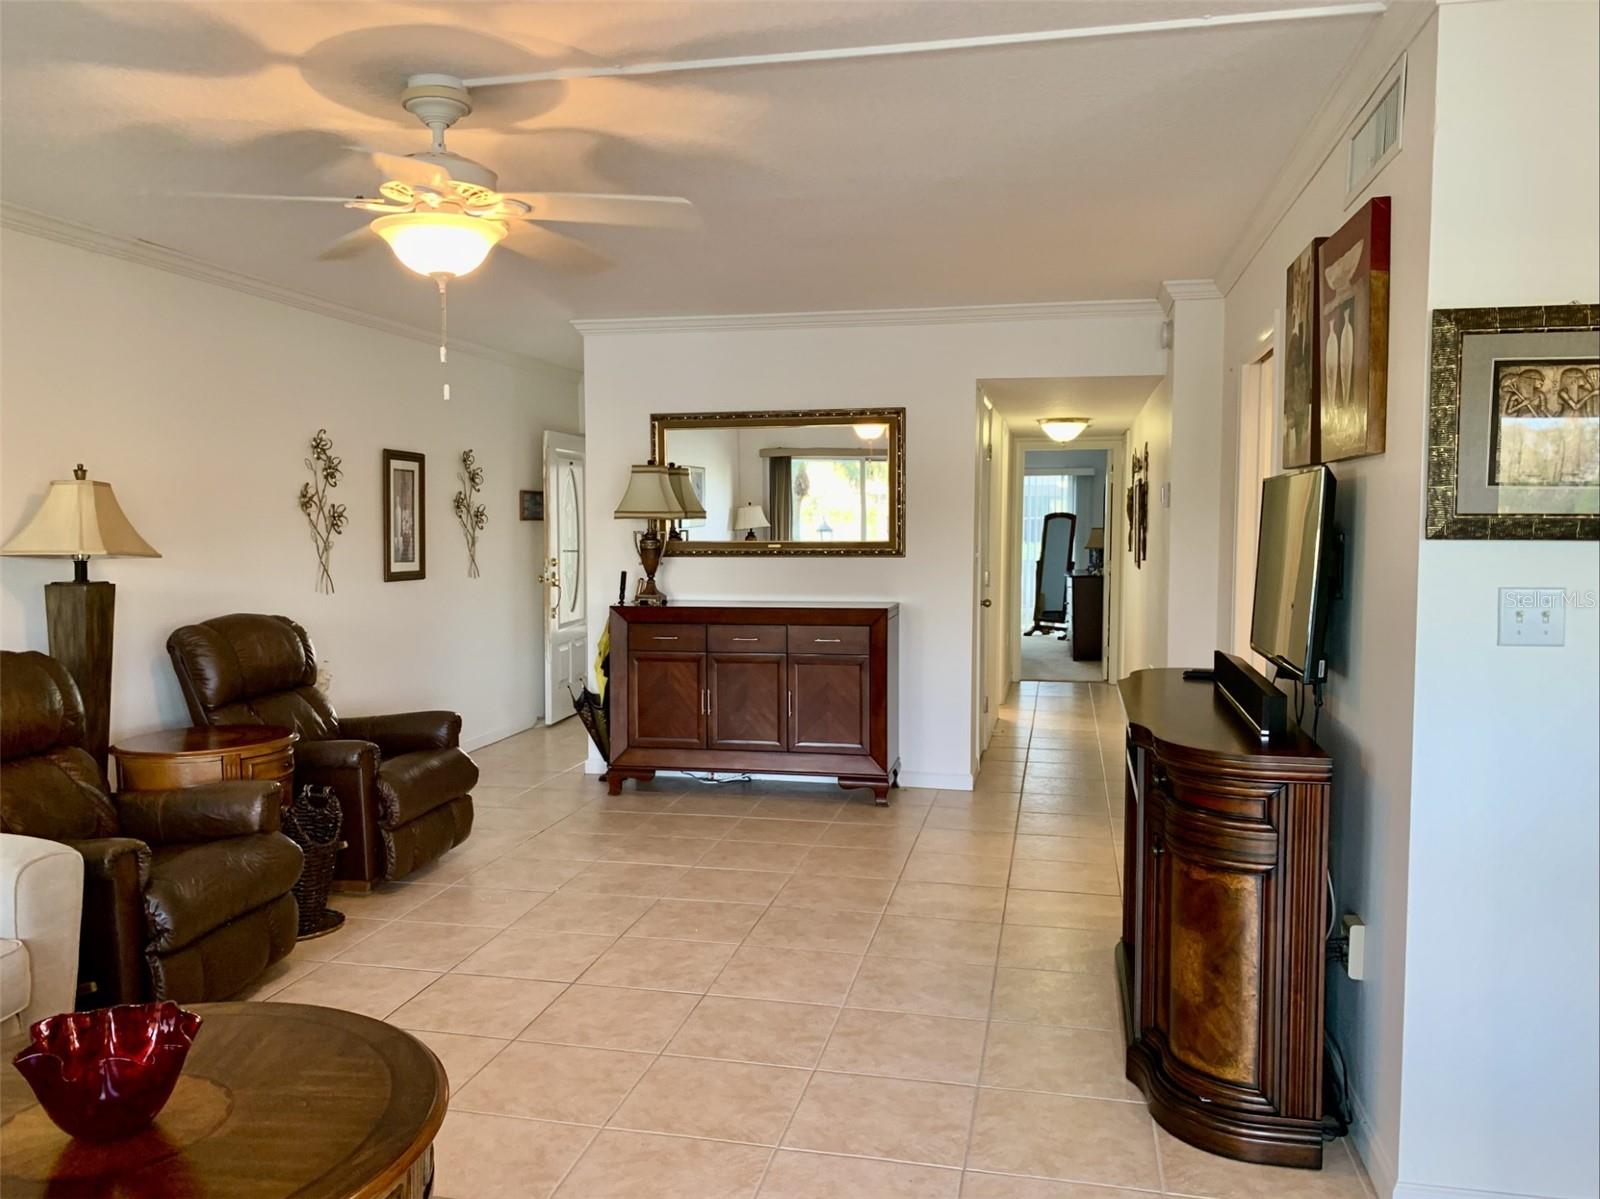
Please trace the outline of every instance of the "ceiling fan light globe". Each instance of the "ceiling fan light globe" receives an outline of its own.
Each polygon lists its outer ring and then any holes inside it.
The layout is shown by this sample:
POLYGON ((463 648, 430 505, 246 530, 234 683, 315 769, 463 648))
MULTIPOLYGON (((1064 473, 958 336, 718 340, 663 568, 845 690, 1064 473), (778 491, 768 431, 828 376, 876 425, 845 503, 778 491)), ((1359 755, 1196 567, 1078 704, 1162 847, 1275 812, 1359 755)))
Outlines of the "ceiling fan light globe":
POLYGON ((399 261, 408 269, 424 277, 454 279, 468 274, 480 267, 491 251, 508 234, 506 225, 498 221, 456 213, 429 211, 392 215, 375 220, 371 227, 388 245, 399 261))
POLYGON ((1086 418, 1046 418, 1038 421, 1043 432, 1055 442, 1068 442, 1077 438, 1089 427, 1090 421, 1086 418))

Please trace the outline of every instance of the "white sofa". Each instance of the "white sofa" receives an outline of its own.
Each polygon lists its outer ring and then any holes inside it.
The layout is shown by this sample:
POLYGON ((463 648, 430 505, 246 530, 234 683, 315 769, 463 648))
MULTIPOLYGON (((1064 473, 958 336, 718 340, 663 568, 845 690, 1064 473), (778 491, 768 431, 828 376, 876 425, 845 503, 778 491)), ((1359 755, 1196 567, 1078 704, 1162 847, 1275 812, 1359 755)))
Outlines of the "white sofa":
POLYGON ((60 842, 12 834, 0 834, 0 1031, 10 1034, 54 1013, 72 1010, 75 1005, 83 888, 83 859, 78 852, 60 842))

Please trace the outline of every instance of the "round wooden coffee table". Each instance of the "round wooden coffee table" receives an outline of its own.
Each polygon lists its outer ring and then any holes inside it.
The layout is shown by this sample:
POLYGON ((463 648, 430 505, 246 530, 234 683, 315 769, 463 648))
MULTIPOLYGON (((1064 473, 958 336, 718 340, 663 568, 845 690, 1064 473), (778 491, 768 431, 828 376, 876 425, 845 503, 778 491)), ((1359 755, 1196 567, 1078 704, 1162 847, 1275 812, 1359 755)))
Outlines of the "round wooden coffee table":
POLYGON ((10 1061, 25 1039, 6 1040, 6 1084, 0 1088, 0 1192, 10 1199, 116 1195, 119 1199, 171 1199, 178 1196, 224 1196, 235 1199, 422 1199, 432 1183, 432 1141, 445 1115, 448 1087, 442 1064, 426 1046, 400 1029, 364 1016, 329 1008, 273 1003, 192 1004, 204 1020, 173 1096, 151 1129, 125 1141, 97 1145, 71 1139, 49 1121, 10 1061))
POLYGON ((141 791, 180 789, 204 783, 239 780, 279 783, 285 807, 293 801, 294 743, 300 738, 291 728, 249 724, 169 729, 130 738, 110 747, 110 755, 117 761, 118 790, 141 791))

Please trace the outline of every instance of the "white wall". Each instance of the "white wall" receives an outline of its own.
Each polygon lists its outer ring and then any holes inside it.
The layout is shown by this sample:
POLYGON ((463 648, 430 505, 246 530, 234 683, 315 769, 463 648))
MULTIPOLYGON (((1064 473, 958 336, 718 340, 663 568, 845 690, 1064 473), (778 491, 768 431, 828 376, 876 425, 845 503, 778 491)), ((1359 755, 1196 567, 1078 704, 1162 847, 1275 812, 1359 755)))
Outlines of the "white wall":
POLYGON ((741 411, 903 405, 907 416, 907 551, 903 558, 734 558, 668 559, 659 580, 672 598, 766 598, 796 603, 820 599, 894 600, 901 603, 900 746, 907 785, 970 787, 975 738, 971 712, 975 624, 972 546, 977 486, 973 404, 979 377, 1160 374, 1159 312, 1147 304, 1131 315, 1002 317, 987 309, 982 320, 940 317, 859 323, 763 318, 760 328, 720 328, 711 319, 692 329, 630 321, 609 332, 604 322, 585 324, 585 410, 589 427, 614 431, 589 443, 590 575, 590 632, 598 637, 619 570, 639 573, 631 539, 637 524, 605 519, 622 493, 628 467, 647 445, 650 413, 678 409, 741 411))
MULTIPOLYGON (((1238 397, 1243 367, 1260 356, 1262 330, 1280 328, 1287 266, 1314 237, 1333 234, 1370 195, 1393 196, 1387 452, 1335 464, 1337 518, 1347 537, 1345 595, 1332 609, 1328 645, 1330 677, 1317 737, 1335 761, 1331 866, 1340 910, 1357 912, 1368 922, 1367 981, 1352 983, 1337 967, 1329 970, 1327 1022, 1349 1062, 1357 1120, 1354 1136, 1381 1196, 1396 1178, 1400 1132, 1402 1019, 1405 1000, 1406 902, 1413 721, 1413 669, 1418 622, 1417 563, 1420 538, 1428 355, 1429 217, 1431 204, 1435 27, 1431 20, 1409 46, 1409 82, 1401 151, 1362 194, 1345 203, 1345 155, 1336 143, 1237 279, 1225 288, 1225 395, 1238 397)), ((1357 78, 1356 104, 1394 64, 1388 57, 1364 63, 1365 84, 1357 78)), ((1235 478, 1237 406, 1230 403, 1223 477, 1235 478)), ((1232 488, 1226 494, 1224 561, 1232 560, 1232 488)), ((1281 414, 1281 370, 1274 409, 1281 414)), ((1393 9, 1384 22, 1406 18, 1393 9)))
MULTIPOLYGON (((465 738, 475 745, 529 727, 541 714, 542 628, 536 575, 543 549, 543 523, 517 521, 517 491, 539 487, 542 430, 581 428, 576 375, 527 361, 523 368, 461 351, 452 355, 453 402, 440 401, 436 353, 429 344, 8 229, 1 238, 0 535, 8 538, 31 516, 51 479, 67 477, 77 461, 111 484, 133 523, 164 557, 91 562, 91 575, 118 583, 112 737, 188 722, 164 646, 169 632, 184 623, 233 611, 282 613, 304 623, 332 672, 335 705, 350 714, 442 706, 463 712, 465 738), (382 581, 381 452, 385 447, 427 454, 427 580, 387 584, 382 581), (335 596, 315 593, 315 557, 295 497, 304 478, 305 442, 326 426, 345 471, 336 495, 351 517, 332 554, 335 596), (464 544, 451 510, 458 454, 470 446, 486 471, 489 523, 478 545, 482 578, 467 580, 464 544)), ((5 558, 0 566, 0 642, 9 649, 47 648, 42 586, 72 573, 64 561, 5 558)))
MULTIPOLYGON (((1416 1196, 1531 1195, 1576 1199, 1600 1194, 1596 1131, 1600 1124, 1600 844, 1596 823, 1600 802, 1600 610, 1600 556, 1595 543, 1423 541, 1420 550, 1403 1097, 1399 1193, 1416 1196), (1515 649, 1496 646, 1497 587, 1560 587, 1587 599, 1566 611, 1566 646, 1560 649, 1515 649)), ((1600 21, 1593 3, 1489 3, 1441 7, 1429 300, 1432 308, 1600 301, 1600 68, 1600 21), (1483 86, 1506 62, 1536 59, 1540 86, 1483 86)))
POLYGON ((1168 546, 1170 533, 1170 510, 1160 506, 1160 484, 1170 479, 1172 424, 1172 390, 1169 365, 1164 376, 1136 417, 1128 435, 1128 448, 1120 464, 1117 503, 1126 505, 1126 488, 1133 482, 1132 457, 1149 452, 1149 505, 1145 560, 1136 567, 1126 527, 1108 549, 1108 560, 1116 554, 1123 579, 1120 671, 1125 676, 1139 670, 1168 665, 1167 646, 1169 598, 1168 546))

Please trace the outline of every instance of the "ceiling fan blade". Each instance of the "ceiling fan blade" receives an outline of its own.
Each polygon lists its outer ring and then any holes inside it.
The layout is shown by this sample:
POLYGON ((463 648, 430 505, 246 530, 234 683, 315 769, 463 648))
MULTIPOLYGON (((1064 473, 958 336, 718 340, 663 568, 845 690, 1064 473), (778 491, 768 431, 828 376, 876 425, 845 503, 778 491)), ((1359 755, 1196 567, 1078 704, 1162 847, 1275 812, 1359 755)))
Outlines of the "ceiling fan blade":
POLYGON ((325 248, 318 256, 321 260, 334 260, 348 258, 381 245, 380 241, 372 231, 370 225, 363 225, 336 240, 325 248))
POLYGON ((502 246, 544 267, 552 267, 569 274, 593 274, 615 267, 613 260, 574 239, 550 229, 530 224, 514 224, 502 246))
POLYGON ((700 221, 692 203, 684 197, 555 192, 535 193, 500 192, 503 198, 527 204, 531 210, 522 220, 623 225, 683 229, 700 228, 700 221))
POLYGON ((291 195, 285 194, 260 194, 198 191, 199 192, 169 192, 161 194, 172 197, 255 201, 286 202, 336 203, 342 205, 364 202, 368 197, 291 195))
POLYGON ((450 178, 448 171, 436 163, 425 162, 408 156, 395 154, 355 144, 351 149, 368 155, 386 179, 392 179, 412 185, 438 190, 448 185, 450 178))

